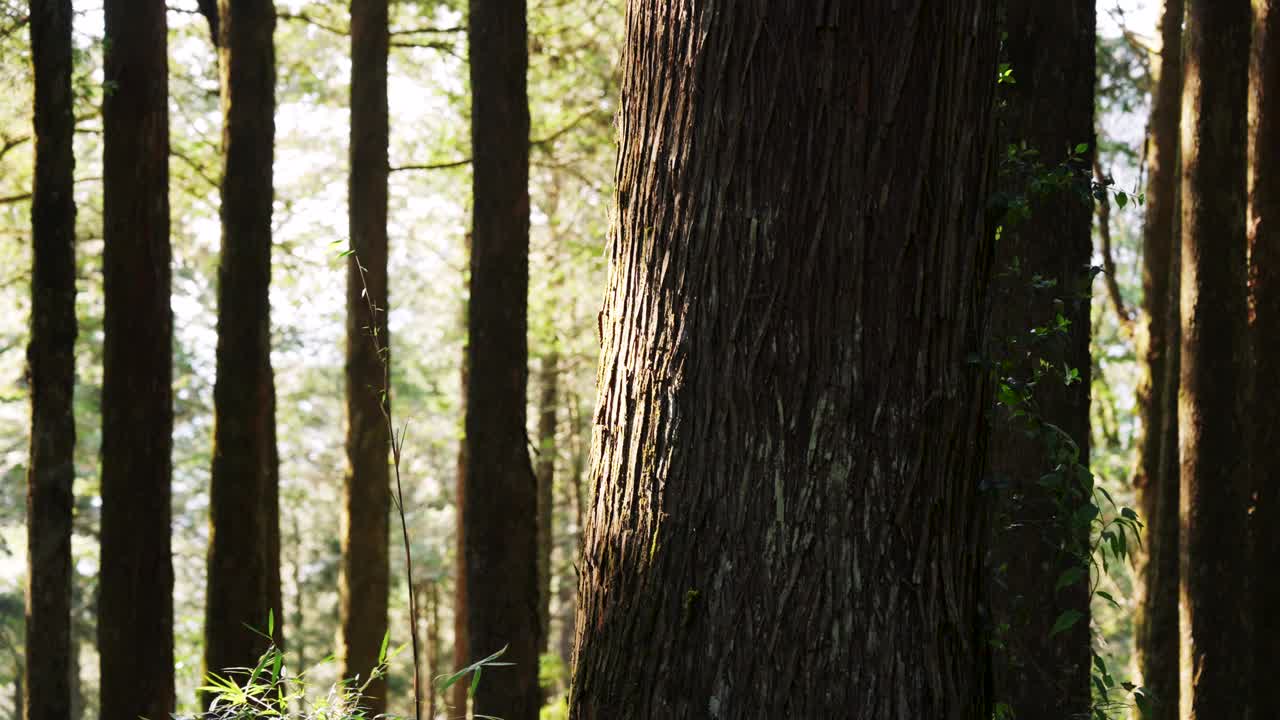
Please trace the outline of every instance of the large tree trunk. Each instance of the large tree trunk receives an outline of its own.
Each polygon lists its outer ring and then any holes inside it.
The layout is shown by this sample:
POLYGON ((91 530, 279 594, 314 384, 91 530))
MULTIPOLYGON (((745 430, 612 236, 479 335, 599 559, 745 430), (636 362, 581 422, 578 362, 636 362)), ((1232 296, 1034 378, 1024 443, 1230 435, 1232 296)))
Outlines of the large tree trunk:
MULTIPOLYGON (((1058 376, 1034 384, 1034 402, 1039 418, 1013 417, 1001 410, 995 418, 989 450, 989 471, 999 491, 997 519, 992 528, 993 612, 996 626, 1007 626, 995 664, 995 700, 1008 704, 1019 718, 1082 717, 1090 711, 1090 648, 1088 572, 1074 583, 1058 588, 1057 577, 1070 569, 1087 570, 1087 530, 1072 523, 1074 510, 1091 501, 1089 490, 1073 473, 1062 479, 1066 487, 1047 487, 1040 482, 1059 462, 1046 435, 1065 432, 1079 449, 1074 462, 1089 465, 1090 313, 1091 205, 1066 191, 1032 202, 1030 219, 1004 231, 996 260, 999 271, 993 293, 991 339, 994 359, 1005 363, 1002 376, 1029 383, 1044 363, 1079 370, 1079 381, 1068 385, 1058 376), (1071 323, 1066 335, 1044 342, 1032 333, 1033 328, 1051 326, 1059 314, 1071 323), (1056 620, 1067 611, 1084 618, 1064 632, 1051 633, 1056 620), (1055 283, 1047 289, 1036 277, 1055 283)), ((1000 117, 1002 144, 1027 144, 1047 166, 1067 161, 1067 151, 1081 144, 1094 145, 1095 10, 1093 0, 1010 0, 1005 3, 1005 49, 1016 82, 1002 86, 1006 102, 1000 117)), ((1017 177, 1011 180, 1024 191, 1029 178, 1017 177)), ((1076 170, 1088 175, 1091 167, 1086 160, 1076 170)))
POLYGON ((1135 648, 1143 685, 1154 700, 1152 720, 1177 720, 1179 709, 1179 649, 1178 593, 1179 499, 1177 400, 1180 337, 1179 302, 1179 147, 1183 1, 1166 0, 1161 25, 1162 46, 1149 125, 1146 218, 1143 236, 1144 269, 1143 278, 1147 344, 1143 355, 1146 368, 1145 389, 1140 389, 1140 407, 1143 435, 1135 485, 1138 491, 1140 515, 1146 526, 1146 537, 1137 568, 1139 604, 1135 619, 1135 648))
POLYGON ((102 719, 167 718, 175 709, 170 491, 173 408, 171 391, 173 318, 170 303, 171 261, 168 190, 168 93, 166 8, 163 0, 108 0, 104 7, 107 45, 104 76, 110 90, 104 93, 104 358, 102 400, 102 474, 101 559, 97 621, 102 719))
POLYGON ((75 434, 73 403, 76 332, 75 205, 73 195, 74 96, 72 90, 72 9, 70 0, 31 0, 29 21, 34 82, 34 114, 35 162, 32 198, 32 250, 30 339, 27 351, 27 375, 31 396, 30 452, 27 473, 27 568, 25 670, 26 713, 31 720, 68 720, 70 716, 71 609, 72 583, 71 548, 75 434))
POLYGON ((528 249, 529 245, 527 43, 525 0, 471 0, 468 31, 472 99, 473 215, 468 314, 469 378, 466 389, 466 460, 464 506, 467 648, 479 659, 507 647, 504 659, 515 666, 486 675, 475 695, 474 712, 515 720, 536 720, 541 700, 538 683, 539 594, 537 581, 536 482, 528 453, 526 428, 528 249))
POLYGON ((1248 385, 1246 215, 1247 100, 1251 19, 1250 0, 1190 0, 1187 5, 1182 139, 1181 380, 1179 411, 1181 455, 1181 656, 1183 677, 1181 713, 1190 720, 1250 717, 1251 669, 1248 575, 1249 439, 1245 410, 1248 385))
MULTIPOLYGON (((379 661, 381 642, 388 629, 390 476, 389 472, 390 434, 387 240, 388 126, 387 68, 389 44, 388 0, 351 0, 352 44, 349 209, 351 247, 347 271, 347 468, 343 522, 342 629, 345 663, 344 676, 366 678, 379 661)), ((381 677, 370 684, 363 703, 372 718, 386 712, 386 681, 381 677)))
POLYGON ((994 3, 964 0, 893 7, 885 3, 762 3, 634 0, 629 4, 619 125, 621 139, 592 466, 596 489, 583 553, 576 670, 569 704, 574 718, 989 718, 985 641, 979 621, 983 378, 965 358, 980 349, 991 246, 981 220, 987 200, 996 46, 994 3))
MULTIPOLYGON (((1280 391, 1275 384, 1280 375, 1280 180, 1275 163, 1280 162, 1280 0, 1259 0, 1253 4, 1256 12, 1252 71, 1252 100, 1251 177, 1249 222, 1252 304, 1252 339, 1255 355, 1255 390, 1252 394, 1254 439, 1252 483, 1257 503, 1252 520, 1255 540, 1253 629, 1255 669, 1260 673, 1280 667, 1280 575, 1276 571, 1276 561, 1280 556, 1280 425, 1276 415, 1280 402, 1280 391)), ((1260 676, 1255 683, 1255 719, 1280 706, 1280 684, 1260 676)))
POLYGON ((217 366, 214 393, 215 430, 211 485, 211 537, 208 568, 205 663, 208 670, 255 665, 268 642, 245 625, 265 632, 269 615, 274 613, 276 641, 280 643, 282 622, 279 556, 278 479, 275 420, 275 393, 270 358, 269 288, 271 269, 272 166, 274 133, 274 8, 271 0, 220 0, 220 63, 223 118, 222 249, 218 278, 217 366))

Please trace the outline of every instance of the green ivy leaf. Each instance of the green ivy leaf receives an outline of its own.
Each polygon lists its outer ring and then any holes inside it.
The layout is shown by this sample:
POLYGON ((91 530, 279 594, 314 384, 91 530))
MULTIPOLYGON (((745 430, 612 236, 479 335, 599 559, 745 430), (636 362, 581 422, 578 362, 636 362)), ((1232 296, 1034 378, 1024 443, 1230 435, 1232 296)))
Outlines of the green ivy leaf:
POLYGON ((1062 632, 1067 631, 1080 621, 1084 616, 1082 612, 1074 609, 1068 609, 1059 615, 1053 625, 1049 635, 1051 638, 1062 632))

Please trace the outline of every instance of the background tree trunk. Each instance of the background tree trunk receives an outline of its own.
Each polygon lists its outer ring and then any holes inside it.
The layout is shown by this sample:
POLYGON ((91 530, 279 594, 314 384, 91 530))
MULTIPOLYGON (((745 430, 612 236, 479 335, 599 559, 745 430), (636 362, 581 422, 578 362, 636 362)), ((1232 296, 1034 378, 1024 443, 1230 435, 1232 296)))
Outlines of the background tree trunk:
POLYGON ((1252 341, 1254 346, 1256 381, 1252 396, 1254 439, 1252 482, 1257 504, 1252 518, 1256 546, 1252 577, 1256 584, 1252 617, 1254 622, 1255 666, 1260 676, 1255 684, 1255 718, 1262 718, 1269 710, 1280 707, 1280 684, 1260 675, 1280 666, 1280 618, 1276 617, 1280 601, 1280 576, 1276 571, 1276 561, 1280 556, 1280 425, 1276 415, 1280 400, 1276 379, 1280 377, 1280 180, 1275 163, 1280 162, 1280 0, 1258 0, 1254 3, 1255 17, 1251 102, 1252 128, 1249 232, 1252 303, 1252 341))
POLYGON ((274 613, 277 643, 282 642, 278 504, 278 459, 276 445, 274 384, 270 360, 269 284, 271 272, 275 58, 272 36, 275 20, 272 0, 221 0, 219 58, 223 115, 222 246, 218 277, 217 367, 214 394, 215 430, 211 485, 211 535, 206 616, 205 666, 209 671, 255 664, 268 643, 245 624, 265 632, 269 614, 274 613))
POLYGON ((537 580, 536 481, 529 458, 526 428, 529 201, 528 189, 529 117, 526 74, 528 61, 525 0, 471 0, 468 33, 472 100, 473 216, 468 315, 469 379, 466 389, 466 464, 464 497, 467 649, 479 659, 507 647, 504 659, 515 666, 487 674, 474 697, 474 712, 514 720, 536 720, 541 702, 538 680, 539 596, 537 580))
MULTIPOLYGON (((461 431, 457 450, 455 482, 456 546, 453 609, 453 672, 471 663, 467 635, 467 579, 466 575, 465 514, 467 453, 465 433, 466 398, 469 374, 468 367, 470 353, 469 344, 464 344, 460 367, 460 381, 462 392, 460 411, 464 419, 464 427, 461 431)), ((457 682, 448 690, 447 703, 451 707, 450 717, 458 716, 467 717, 468 699, 467 682, 457 682)), ((468 233, 465 244, 466 255, 470 256, 472 244, 468 233)), ((465 300, 463 306, 464 322, 467 311, 467 304, 465 300)))
POLYGON ((1162 44, 1150 117, 1147 160, 1149 168, 1143 241, 1144 266, 1143 281, 1147 332, 1145 393, 1140 388, 1140 407, 1143 436, 1135 485, 1138 491, 1140 517, 1146 525, 1146 537, 1137 568, 1138 610, 1135 619, 1135 647, 1142 684, 1154 699, 1153 720, 1176 720, 1179 712, 1179 641, 1178 601, 1179 493, 1177 407, 1180 334, 1179 263, 1181 237, 1179 219, 1179 137, 1182 82, 1182 24, 1184 9, 1182 0, 1166 0, 1161 25, 1162 44))
MULTIPOLYGON (((1089 465, 1090 318, 1089 269, 1091 257, 1092 206, 1066 191, 1041 199, 1032 197, 1031 218, 1004 231, 998 250, 991 323, 994 360, 1009 363, 1002 375, 1027 383, 1044 362, 1079 370, 1079 382, 1068 385, 1056 376, 1036 384, 1032 393, 1039 414, 1029 435, 1025 421, 997 411, 988 453, 990 474, 999 490, 997 518, 992 527, 993 613, 996 626, 1009 626, 995 659, 995 701, 1008 703, 1019 718, 1079 717, 1089 713, 1091 655, 1087 572, 1079 581, 1058 589, 1056 579, 1066 570, 1086 568, 1087 530, 1072 525, 1073 510, 1092 500, 1076 478, 1064 478, 1066 494, 1038 482, 1058 464, 1043 436, 1046 423, 1063 430, 1079 448, 1077 463, 1089 465), (1052 326, 1059 313, 1071 323, 1066 336, 1042 342, 1032 335, 1033 328, 1052 326), (1057 619, 1065 612, 1077 612, 1083 619, 1064 632, 1050 634, 1057 619), (1046 289, 1033 281, 1038 276, 1056 284, 1046 289)), ((1016 82, 1001 85, 1006 102, 1000 115, 1002 144, 1026 144, 1046 166, 1057 166, 1079 143, 1094 147, 1095 17, 1094 0, 1007 0, 1005 4, 1005 51, 1016 82)), ((1025 192, 1029 178, 1013 177, 1013 191, 1025 192)), ((1092 167, 1086 158, 1077 170, 1088 176, 1092 167)))
POLYGON ((1247 107, 1251 13, 1249 0, 1189 0, 1185 45, 1182 146, 1181 386, 1179 400, 1181 459, 1181 668, 1188 681, 1181 687, 1183 719, 1250 718, 1251 668, 1248 577, 1249 435, 1244 413, 1248 386, 1246 217, 1247 107))
POLYGON ((539 655, 548 652, 551 609, 552 579, 553 518, 554 488, 557 450, 556 439, 557 430, 559 355, 554 346, 556 340, 551 339, 552 348, 541 358, 538 427, 538 452, 535 470, 537 481, 537 506, 538 578, 540 630, 537 645, 539 655))
MULTIPOLYGON (((388 244, 387 231, 389 130, 387 84, 389 37, 387 0, 352 0, 350 8, 352 41, 349 215, 352 254, 347 257, 347 349, 346 382, 348 427, 342 577, 344 676, 366 678, 378 663, 382 640, 388 629, 390 476, 389 472, 390 354, 388 328, 388 244)), ((386 712, 386 680, 382 677, 370 684, 363 702, 372 718, 386 712)))
POLYGON ((165 718, 175 711, 173 604, 174 571, 171 556, 171 458, 174 410, 172 397, 173 317, 170 302, 169 132, 166 4, 161 0, 108 0, 104 5, 106 37, 104 106, 104 327, 102 409, 101 565, 98 604, 98 631, 101 713, 102 718, 165 718))
POLYGON ((978 485, 982 459, 983 378, 965 359, 980 348, 991 244, 981 222, 987 200, 996 47, 995 4, 970 0, 918 4, 910 12, 881 3, 764 3, 633 0, 628 8, 619 127, 621 142, 591 470, 596 489, 584 547, 572 718, 795 717, 989 719, 986 651, 977 613, 982 585, 978 485))
POLYGON ((31 397, 30 461, 27 470, 27 570, 25 668, 25 716, 34 720, 66 720, 70 717, 71 611, 72 589, 71 547, 75 434, 73 395, 75 379, 76 297, 74 171, 73 141, 74 125, 72 78, 72 9, 70 0, 30 0, 29 24, 34 82, 34 134, 35 162, 32 201, 31 325, 27 357, 27 376, 31 397))

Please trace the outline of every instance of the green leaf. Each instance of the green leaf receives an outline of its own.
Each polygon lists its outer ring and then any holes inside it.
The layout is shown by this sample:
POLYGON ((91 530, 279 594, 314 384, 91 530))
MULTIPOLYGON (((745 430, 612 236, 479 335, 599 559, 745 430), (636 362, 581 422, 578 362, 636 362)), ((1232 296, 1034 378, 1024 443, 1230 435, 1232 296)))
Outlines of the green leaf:
POLYGON ((1059 615, 1053 625, 1049 635, 1051 638, 1069 629, 1079 622, 1085 616, 1080 611, 1073 609, 1068 609, 1059 615))
POLYGON ((1134 699, 1137 706, 1142 717, 1151 717, 1153 709, 1150 698, 1141 688, 1134 693, 1134 699))
POLYGON ((1118 609, 1120 608, 1120 605, 1112 595, 1105 591, 1099 590, 1095 592, 1097 595, 1107 601, 1113 606, 1118 609))
POLYGON ((1074 151, 1076 155, 1082 155, 1089 151, 1089 147, 1090 147, 1088 143, 1080 143, 1075 146, 1074 151))
POLYGON ((1127 194, 1123 191, 1118 191, 1115 196, 1118 207, 1122 209, 1125 208, 1128 202, 1128 198, 1127 194))
POLYGON ((378 657, 378 662, 380 665, 386 662, 389 642, 389 629, 384 633, 378 657))
POLYGON ((1074 566, 1068 568, 1061 573, 1055 585, 1055 590, 1059 590, 1066 587, 1073 585, 1081 580, 1086 574, 1084 568, 1078 566, 1074 566))

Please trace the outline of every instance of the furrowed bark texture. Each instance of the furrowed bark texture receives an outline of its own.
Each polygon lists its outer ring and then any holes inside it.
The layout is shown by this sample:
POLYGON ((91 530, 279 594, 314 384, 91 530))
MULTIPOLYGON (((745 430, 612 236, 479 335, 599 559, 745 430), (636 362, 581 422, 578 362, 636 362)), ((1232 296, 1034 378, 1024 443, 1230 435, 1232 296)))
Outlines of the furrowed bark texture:
POLYGON ((167 22, 164 0, 109 0, 104 5, 107 45, 104 76, 111 89, 104 94, 104 371, 102 395, 102 449, 101 569, 98 590, 98 627, 101 715, 102 719, 167 718, 175 709, 170 487, 173 416, 172 393, 173 322, 170 301, 171 268, 168 156, 167 22))
POLYGON ((272 165, 274 130, 274 10, 271 0, 220 0, 220 61, 223 118, 222 253, 219 269, 217 371, 214 390, 215 424, 211 490, 211 517, 205 659, 206 669, 216 671, 235 666, 254 666, 268 643, 245 624, 265 633, 269 614, 274 612, 277 643, 281 641, 282 614, 279 557, 278 489, 274 385, 270 359, 269 285, 271 272, 272 165))
POLYGON ((1249 438, 1245 415, 1248 384, 1246 217, 1247 102, 1251 13, 1249 0, 1188 0, 1182 114, 1181 389, 1178 397, 1181 456, 1181 713, 1186 719, 1251 718, 1251 655, 1248 583, 1249 438))
MULTIPOLYGON (((352 254, 347 257, 347 358, 346 369, 347 418, 345 512, 343 517, 342 630, 345 663, 344 677, 368 678, 379 662, 380 645, 388 629, 390 474, 389 381, 387 196, 389 131, 387 85, 389 38, 387 0, 353 0, 350 7, 352 50, 349 204, 349 226, 352 254)), ((381 677, 370 684, 362 703, 373 717, 386 712, 386 680, 381 677)))
POLYGON ((982 223, 988 188, 996 44, 993 4, 968 0, 918 4, 633 0, 628 6, 616 199, 591 469, 596 488, 582 556, 576 669, 569 707, 573 718, 935 718, 949 720, 989 719, 985 643, 979 623, 983 380, 965 358, 980 348, 991 245, 982 223))
POLYGON ((548 652, 550 628, 552 583, 552 551, 554 540, 552 529, 554 497, 553 489, 555 478, 557 448, 556 443, 557 425, 559 358, 556 349, 551 349, 541 358, 540 377, 540 389, 538 409, 538 453, 535 471, 537 482, 537 531, 538 553, 537 562, 539 601, 540 633, 537 645, 539 655, 548 652))
POLYGON ((1147 344, 1145 349, 1146 387, 1139 390, 1143 436, 1135 485, 1138 491, 1140 519, 1146 524, 1146 538, 1138 559, 1138 611, 1135 618, 1135 646, 1142 683, 1154 699, 1152 720, 1176 720, 1179 712, 1179 636, 1178 599, 1179 491, 1177 405, 1180 331, 1179 308, 1179 250, 1181 241, 1179 217, 1179 142, 1183 4, 1182 0, 1166 0, 1161 25, 1162 44, 1149 124, 1146 217, 1143 235, 1143 286, 1147 344))
MULTIPOLYGON (((1079 370, 1079 381, 1070 385, 1051 375, 1032 390, 1040 424, 1029 438, 1024 420, 1008 418, 1002 408, 994 419, 989 454, 989 472, 1000 489, 998 521, 992 527, 993 582, 991 600, 995 624, 1008 626, 1003 648, 995 654, 995 701, 1008 703, 1019 718, 1047 718, 1087 716, 1090 706, 1090 649, 1088 576, 1059 589, 1056 580, 1067 569, 1084 569, 1087 529, 1073 526, 1074 511, 1092 499, 1076 477, 1062 480, 1077 491, 1063 498, 1039 481, 1059 463, 1044 435, 1062 430, 1078 447, 1078 463, 1089 464, 1090 315, 1089 268, 1091 257, 1092 206, 1068 191, 1032 202, 1031 217, 1003 234, 995 259, 1000 272, 993 293, 991 332, 997 360, 1010 362, 1006 375, 1028 382, 1042 361, 1079 370), (1041 342, 1032 329, 1054 325, 1059 314, 1071 323, 1065 336, 1041 342), (1051 635, 1056 619, 1071 610, 1083 617, 1067 631, 1051 635), (1035 276, 1055 282, 1049 289, 1036 286, 1035 276)), ((1093 0, 1007 0, 1004 43, 1016 82, 1002 86, 1007 103, 1001 117, 1001 143, 1026 143, 1048 167, 1065 161, 1069 150, 1081 144, 1094 144, 1095 13, 1093 0)), ((1092 167, 1087 163, 1075 169, 1089 177, 1092 167)), ((1015 178, 1024 191, 1029 178, 1015 178)))
POLYGON ((1263 708, 1280 708, 1280 684, 1263 678, 1261 673, 1280 667, 1280 621, 1276 611, 1280 604, 1280 579, 1275 564, 1280 555, 1280 419, 1280 391, 1275 384, 1280 375, 1280 181, 1275 163, 1280 162, 1280 0, 1256 0, 1251 99, 1252 129, 1249 229, 1252 314, 1252 339, 1255 356, 1255 389, 1252 395, 1253 408, 1249 415, 1253 422, 1254 439, 1252 484, 1257 503, 1252 520, 1255 540, 1253 631, 1255 667, 1260 677, 1255 683, 1255 717, 1262 717, 1263 708))
POLYGON ((467 647, 476 660, 507 647, 503 659, 515 665, 486 675, 474 698, 474 712, 515 720, 536 720, 541 698, 538 683, 539 594, 537 580, 537 488, 528 450, 526 428, 529 207, 528 182, 529 130, 526 7, 525 0, 471 0, 468 37, 472 99, 473 215, 468 314, 469 376, 466 391, 465 551, 467 647))
POLYGON ((74 172, 73 140, 74 126, 72 79, 72 9, 70 0, 31 0, 29 26, 34 77, 33 124, 35 165, 32 198, 32 303, 26 373, 31 396, 31 429, 27 475, 27 560, 25 674, 25 717, 31 720, 68 720, 71 712, 70 688, 72 571, 71 550, 75 434, 73 395, 75 378, 76 298, 74 172))

